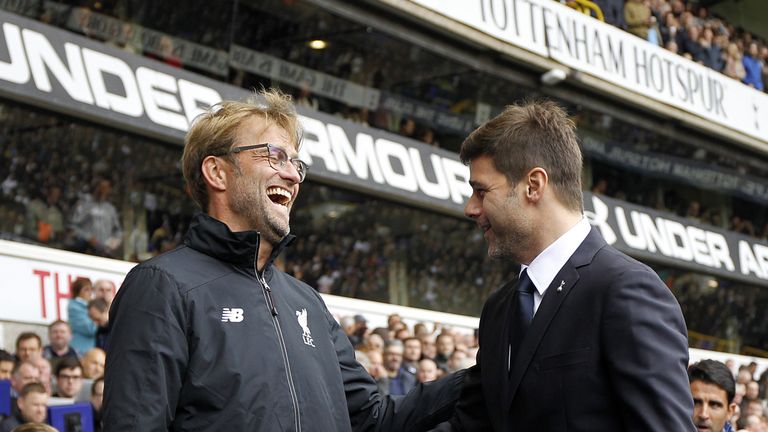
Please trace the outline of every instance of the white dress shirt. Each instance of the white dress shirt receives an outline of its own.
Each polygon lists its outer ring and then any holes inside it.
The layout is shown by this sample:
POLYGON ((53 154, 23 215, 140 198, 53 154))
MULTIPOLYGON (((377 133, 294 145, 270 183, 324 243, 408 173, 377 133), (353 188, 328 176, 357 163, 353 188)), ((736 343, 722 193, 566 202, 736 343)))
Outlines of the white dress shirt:
POLYGON ((561 236, 551 244, 534 259, 529 266, 521 266, 521 274, 524 269, 528 268, 528 275, 535 286, 534 299, 534 316, 538 308, 547 289, 555 277, 585 239, 591 230, 591 226, 584 216, 577 224, 561 236))

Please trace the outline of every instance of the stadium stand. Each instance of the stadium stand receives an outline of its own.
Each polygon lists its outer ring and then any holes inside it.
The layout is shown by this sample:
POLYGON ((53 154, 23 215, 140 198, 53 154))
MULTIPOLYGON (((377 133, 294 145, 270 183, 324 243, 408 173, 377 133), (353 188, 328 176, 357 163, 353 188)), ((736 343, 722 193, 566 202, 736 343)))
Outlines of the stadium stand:
MULTIPOLYGON (((549 96, 564 105, 578 126, 585 159, 584 186, 590 203, 596 200, 681 224, 727 238, 738 266, 744 245, 754 257, 753 269, 712 268, 630 248, 626 250, 658 271, 680 303, 690 332, 691 348, 768 358, 768 315, 763 313, 768 283, 768 140, 762 134, 758 102, 741 101, 743 111, 728 112, 726 124, 747 113, 757 115, 755 130, 720 125, 696 112, 653 100, 640 92, 618 93, 609 81, 572 81, 590 73, 571 68, 564 84, 543 85, 538 77, 558 59, 484 38, 482 29, 457 29, 416 0, 397 7, 378 2, 292 0, 224 1, 212 11, 203 0, 181 2, 125 0, 109 2, 30 0, 0 3, 4 22, 43 34, 62 56, 67 41, 116 57, 133 69, 153 67, 174 78, 164 94, 174 96, 184 80, 241 97, 251 88, 275 86, 293 94, 308 123, 336 126, 359 149, 370 137, 372 149, 390 142, 422 155, 421 162, 453 159, 465 135, 514 100, 549 96)), ((64 250, 132 262, 142 261, 179 246, 195 208, 186 195, 179 167, 181 129, 160 125, 143 113, 133 118, 97 111, 110 104, 96 99, 87 106, 70 96, 60 78, 47 93, 38 89, 41 78, 34 73, 17 93, 12 79, 0 78, 0 238, 18 244, 64 250), (96 186, 107 179, 112 186, 106 198, 118 216, 119 242, 115 248, 93 247, 77 236, 77 209, 94 201, 96 186)), ((477 317, 486 297, 516 271, 486 258, 482 235, 461 214, 461 204, 446 198, 434 199, 420 190, 405 193, 380 180, 359 154, 348 178, 331 171, 329 161, 313 153, 314 162, 291 218, 297 241, 280 259, 280 265, 324 294, 477 317)), ((756 89, 749 96, 759 102, 768 71, 768 45, 758 29, 744 29, 695 2, 656 0, 636 3, 644 17, 638 24, 628 18, 623 0, 560 2, 644 39, 714 71, 710 80, 737 80, 756 89)), ((56 319, 51 309, 63 305, 44 301, 34 317, 18 317, 0 307, 0 322, 18 334, 17 322, 35 329, 56 319)), ((26 292, 53 291, 42 272, 25 276, 26 292)), ((472 358, 473 341, 464 333, 435 328, 430 337, 446 332, 461 340, 455 345, 472 358)), ((65 299, 74 271, 55 288, 56 301, 65 299)), ((765 399, 768 375, 752 372, 751 380, 760 383, 760 398, 765 399)), ((324 144, 316 128, 310 127, 305 147, 324 144)), ((409 169, 401 159, 393 174, 405 176, 409 169)), ((424 175, 438 184, 441 173, 434 168, 424 175)), ((180 113, 187 107, 160 106, 160 111, 180 113)), ((354 323, 353 312, 337 317, 354 323)), ((372 158, 401 158, 394 152, 372 158)), ((407 335, 417 336, 411 320, 407 335)), ((1 265, 11 267, 16 262, 9 258, 1 265)))

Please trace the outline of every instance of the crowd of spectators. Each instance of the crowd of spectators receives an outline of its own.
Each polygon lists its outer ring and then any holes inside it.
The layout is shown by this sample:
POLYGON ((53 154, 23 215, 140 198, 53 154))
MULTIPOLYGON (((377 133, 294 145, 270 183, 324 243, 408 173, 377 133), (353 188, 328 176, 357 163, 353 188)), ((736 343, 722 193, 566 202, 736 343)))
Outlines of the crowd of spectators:
POLYGON ((4 418, 0 414, 0 432, 10 432, 22 424, 45 422, 47 414, 46 408, 50 404, 63 405, 78 402, 91 402, 95 432, 101 432, 101 409, 104 383, 103 378, 106 356, 106 343, 97 345, 96 330, 102 329, 102 343, 108 339, 108 323, 102 321, 77 323, 81 320, 89 320, 88 316, 95 316, 99 305, 110 304, 114 295, 114 286, 110 281, 100 280, 94 284, 88 278, 78 278, 72 284, 72 297, 84 303, 82 313, 79 304, 73 308, 74 299, 69 302, 69 321, 57 320, 48 325, 47 344, 43 344, 43 336, 33 331, 22 332, 18 336, 13 350, 0 349, 0 380, 11 380, 11 414, 4 418), (79 333, 79 342, 74 333, 77 327, 87 327, 93 330, 87 334, 79 333), (78 315, 84 313, 84 317, 73 316, 78 315))
POLYGON ((755 34, 740 27, 736 27, 723 18, 711 13, 707 7, 698 2, 679 0, 601 0, 594 0, 604 13, 605 21, 652 43, 726 75, 758 90, 765 91, 765 85, 768 74, 768 45, 765 40, 755 34))
POLYGON ((483 301, 489 293, 511 278, 514 270, 487 258, 484 240, 472 222, 442 216, 360 195, 345 192, 314 184, 305 184, 292 216, 292 231, 298 237, 296 243, 286 251, 284 266, 287 271, 325 293, 469 315, 479 315, 483 301), (317 211, 323 206, 336 206, 323 214, 317 211))
POLYGON ((453 328, 436 323, 430 328, 427 324, 419 322, 412 326, 405 323, 397 313, 388 316, 386 327, 368 328, 368 321, 364 315, 359 315, 337 317, 341 326, 355 349, 356 358, 376 380, 382 394, 405 395, 416 383, 432 381, 452 372, 473 366, 478 348, 476 334, 463 333, 453 328))
MULTIPOLYGON (((94 431, 101 431, 100 413, 102 404, 105 351, 94 346, 81 353, 71 346, 71 334, 69 322, 59 320, 49 325, 48 344, 44 346, 42 337, 34 332, 23 332, 17 337, 15 346, 0 348, 0 380, 10 380, 13 413, 0 421, 0 431, 9 432, 22 425, 46 422, 46 407, 55 399, 57 404, 79 401, 90 402, 94 413, 94 431)), ((383 394, 404 395, 417 384, 433 381, 447 374, 474 365, 478 347, 477 333, 467 333, 439 323, 423 323, 407 324, 397 313, 388 316, 386 327, 369 328, 365 315, 335 316, 354 348, 356 358, 374 378, 383 394)), ((736 404, 737 410, 729 419, 738 430, 748 432, 764 432, 768 422, 768 369, 758 374, 758 365, 754 362, 736 367, 732 359, 724 363, 735 379, 735 393, 731 402, 736 404)), ((91 300, 111 301, 110 290, 94 289, 95 293, 106 293, 107 297, 95 297, 91 300)))
POLYGON ((185 199, 181 178, 178 172, 179 150, 149 143, 124 134, 9 105, 1 105, 0 134, 0 236, 7 238, 108 257, 138 261, 178 245, 192 211, 190 202, 185 199))

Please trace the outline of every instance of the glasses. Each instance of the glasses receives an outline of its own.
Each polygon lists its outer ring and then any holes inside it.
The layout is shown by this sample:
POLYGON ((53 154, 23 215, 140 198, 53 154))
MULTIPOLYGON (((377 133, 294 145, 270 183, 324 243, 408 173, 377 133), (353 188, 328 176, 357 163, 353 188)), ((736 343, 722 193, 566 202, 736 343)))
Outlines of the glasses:
POLYGON ((299 175, 299 183, 303 182, 309 169, 306 163, 298 158, 290 159, 285 151, 280 147, 267 143, 263 144, 256 144, 236 147, 225 153, 230 153, 237 154, 249 150, 253 150, 263 148, 267 148, 268 153, 268 157, 267 157, 270 167, 278 171, 285 171, 287 168, 287 164, 290 163, 295 168, 299 175))

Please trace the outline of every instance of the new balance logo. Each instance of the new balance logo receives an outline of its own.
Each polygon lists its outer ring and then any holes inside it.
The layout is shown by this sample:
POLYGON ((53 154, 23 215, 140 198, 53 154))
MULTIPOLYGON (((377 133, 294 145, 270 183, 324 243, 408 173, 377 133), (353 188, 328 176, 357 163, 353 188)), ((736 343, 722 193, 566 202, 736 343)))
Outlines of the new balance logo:
POLYGON ((244 318, 244 312, 242 308, 222 308, 221 322, 242 322, 244 318))

